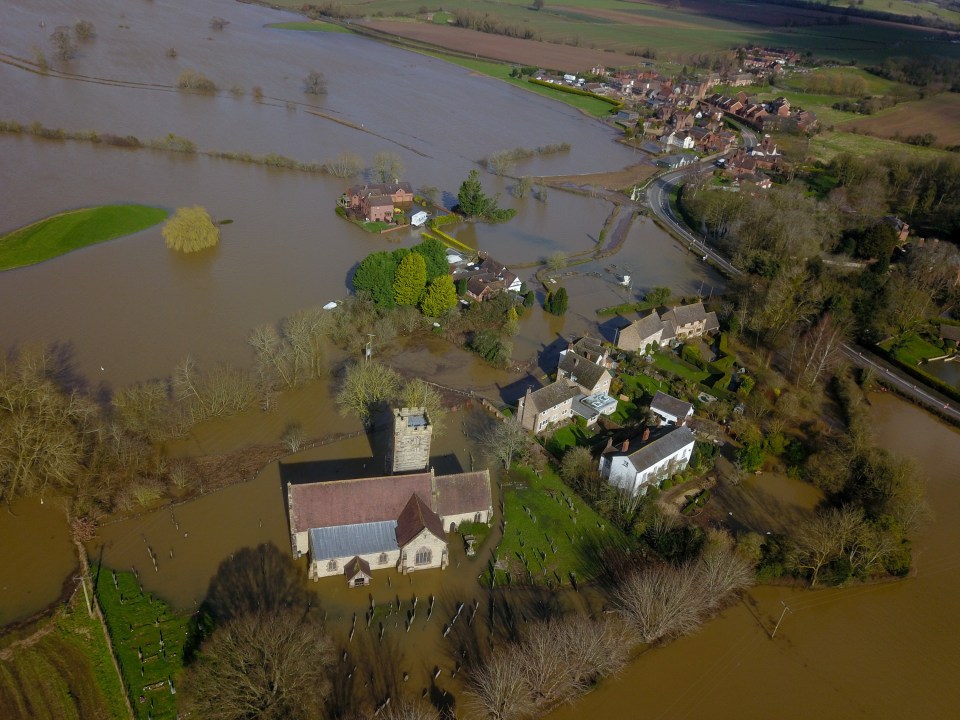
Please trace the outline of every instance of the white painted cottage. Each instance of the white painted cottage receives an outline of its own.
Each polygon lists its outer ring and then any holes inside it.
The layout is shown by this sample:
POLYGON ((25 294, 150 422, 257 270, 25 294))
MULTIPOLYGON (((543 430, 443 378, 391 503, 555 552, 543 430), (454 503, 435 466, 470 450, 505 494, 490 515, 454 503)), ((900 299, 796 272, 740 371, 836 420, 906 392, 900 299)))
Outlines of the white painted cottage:
POLYGON ((613 485, 633 494, 645 494, 648 488, 686 468, 693 452, 695 437, 692 431, 684 426, 670 428, 650 439, 650 430, 645 430, 636 449, 631 449, 636 439, 624 441, 619 448, 611 446, 602 453, 599 467, 601 477, 613 485))

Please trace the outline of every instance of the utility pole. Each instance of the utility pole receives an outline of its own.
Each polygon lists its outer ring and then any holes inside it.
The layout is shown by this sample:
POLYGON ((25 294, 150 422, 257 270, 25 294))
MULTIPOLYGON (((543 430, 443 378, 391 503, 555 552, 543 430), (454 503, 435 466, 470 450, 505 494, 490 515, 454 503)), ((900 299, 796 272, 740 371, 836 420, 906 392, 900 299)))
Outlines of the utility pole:
POLYGON ((772 640, 773 639, 785 615, 788 611, 793 615, 793 611, 788 607, 784 601, 780 601, 783 606, 783 609, 774 629, 773 630, 770 636, 772 640))
POLYGON ((83 575, 79 576, 75 576, 74 579, 79 580, 82 586, 85 598, 86 609, 88 610, 88 614, 92 619, 93 615, 92 606, 88 595, 84 576, 83 575))
POLYGON ((366 362, 370 360, 372 356, 372 344, 373 340, 376 336, 372 333, 368 333, 368 340, 365 346, 365 350, 364 354, 366 362))

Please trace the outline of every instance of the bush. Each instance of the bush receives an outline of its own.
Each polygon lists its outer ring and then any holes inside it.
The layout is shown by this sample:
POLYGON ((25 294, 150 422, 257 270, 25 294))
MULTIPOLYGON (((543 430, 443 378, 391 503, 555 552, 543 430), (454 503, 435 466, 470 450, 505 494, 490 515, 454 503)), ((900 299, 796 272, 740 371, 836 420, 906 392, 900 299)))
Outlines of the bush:
POLYGON ((213 222, 206 210, 200 206, 179 208, 163 227, 162 234, 168 248, 188 253, 198 251, 215 246, 219 240, 219 229, 213 222))
POLYGON ((181 89, 190 90, 207 93, 214 93, 218 90, 216 84, 209 78, 196 70, 186 69, 178 75, 177 86, 181 89))

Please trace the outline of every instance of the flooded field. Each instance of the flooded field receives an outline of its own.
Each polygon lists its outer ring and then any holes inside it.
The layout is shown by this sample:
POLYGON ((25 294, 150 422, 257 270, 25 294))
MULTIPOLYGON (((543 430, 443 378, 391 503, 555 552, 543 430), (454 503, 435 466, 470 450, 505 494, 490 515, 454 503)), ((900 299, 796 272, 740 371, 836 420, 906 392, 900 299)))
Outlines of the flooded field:
POLYGON ((953 714, 960 695, 954 676, 960 664, 960 614, 960 556, 955 518, 960 510, 960 434, 924 412, 889 395, 871 395, 876 440, 893 451, 915 459, 929 480, 928 493, 936 518, 913 544, 917 576, 896 583, 813 591, 768 587, 753 589, 744 602, 729 609, 695 635, 641 655, 618 680, 607 683, 577 703, 548 716, 550 720, 640 715, 647 718, 755 718, 946 717, 953 714), (790 607, 774 640, 768 637, 783 609, 782 602, 790 607))

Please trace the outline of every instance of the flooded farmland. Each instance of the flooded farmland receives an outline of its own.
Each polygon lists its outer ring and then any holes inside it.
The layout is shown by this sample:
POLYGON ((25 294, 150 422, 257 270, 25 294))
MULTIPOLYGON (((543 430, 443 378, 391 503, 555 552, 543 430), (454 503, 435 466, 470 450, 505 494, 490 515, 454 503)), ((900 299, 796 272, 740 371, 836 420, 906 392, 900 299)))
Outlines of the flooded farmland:
MULTIPOLYGON (((501 149, 571 142, 571 151, 520 163, 517 174, 565 174, 617 168, 634 162, 608 129, 570 108, 431 58, 344 35, 279 31, 264 27, 289 15, 224 0, 200 4, 179 0, 82 2, 13 0, 0 5, 0 47, 7 58, 31 58, 34 45, 49 50, 49 28, 84 18, 95 22, 99 36, 68 64, 53 60, 53 72, 45 76, 0 61, 0 118, 156 139, 172 132, 195 141, 201 149, 283 154, 303 161, 323 161, 346 149, 369 159, 379 150, 400 154, 413 186, 436 185, 449 200, 476 161, 501 149), (203 71, 223 89, 213 98, 176 92, 172 84, 185 68, 203 71), (312 68, 323 68, 330 87, 326 97, 304 96, 301 80, 312 68), (231 20, 222 33, 208 28, 213 13, 231 20), (264 102, 253 101, 253 86, 262 87, 264 102)), ((0 276, 0 326, 5 345, 58 342, 72 349, 76 371, 94 387, 111 388, 165 374, 189 353, 204 363, 249 363, 248 329, 348 294, 351 267, 368 252, 417 243, 416 234, 372 236, 338 220, 331 209, 346 181, 205 157, 0 135, 0 230, 5 231, 64 209, 102 203, 137 202, 168 207, 202 204, 227 224, 218 250, 187 258, 168 253, 157 228, 0 276)), ((876 434, 892 450, 917 458, 927 475, 937 519, 916 542, 917 576, 901 583, 814 592, 762 587, 696 635, 639 657, 621 678, 552 717, 557 720, 618 714, 673 718, 707 713, 721 717, 950 716, 959 698, 952 674, 960 664, 958 608, 960 565, 953 519, 960 510, 960 443, 956 432, 894 398, 875 398, 876 434), (774 642, 767 636, 783 602, 792 609, 774 642)), ((271 464, 252 481, 104 528, 92 555, 118 567, 139 567, 146 585, 183 608, 195 607, 218 563, 238 548, 270 540, 283 549, 287 542, 279 469, 271 464), (145 546, 153 548, 160 560, 154 573, 145 546)), ((524 362, 575 333, 608 331, 596 321, 595 309, 632 299, 645 288, 663 284, 684 295, 722 291, 723 281, 651 224, 638 218, 618 255, 579 268, 565 283, 572 295, 570 314, 557 319, 536 309, 523 317, 515 355, 524 362), (633 277, 632 289, 616 285, 625 273, 633 277)), ((451 233, 513 265, 593 248, 611 206, 605 201, 551 190, 548 203, 509 198, 510 180, 483 175, 484 186, 520 213, 504 226, 460 225, 451 233)), ((0 520, 0 622, 23 617, 54 601, 75 564, 63 515, 53 503, 17 503, 0 520)), ((194 454, 229 451, 247 442, 275 442, 287 422, 300 422, 309 436, 360 429, 335 415, 326 383, 284 397, 281 413, 206 424, 170 452, 194 454)), ((462 351, 433 338, 399 343, 383 350, 400 369, 507 402, 518 393, 517 376, 487 368, 462 351)), ((395 579, 407 595, 435 595, 447 613, 475 587, 474 567, 466 565, 440 574, 395 579)), ((343 461, 369 458, 372 449, 363 435, 304 455, 311 460, 343 461)), ((339 578, 317 584, 335 619, 347 619, 353 602, 339 578)), ((451 432, 441 452, 469 468, 473 451, 462 433, 451 432)), ((391 582, 377 602, 401 593, 391 582)), ((413 668, 422 679, 432 667, 413 668)))

